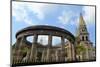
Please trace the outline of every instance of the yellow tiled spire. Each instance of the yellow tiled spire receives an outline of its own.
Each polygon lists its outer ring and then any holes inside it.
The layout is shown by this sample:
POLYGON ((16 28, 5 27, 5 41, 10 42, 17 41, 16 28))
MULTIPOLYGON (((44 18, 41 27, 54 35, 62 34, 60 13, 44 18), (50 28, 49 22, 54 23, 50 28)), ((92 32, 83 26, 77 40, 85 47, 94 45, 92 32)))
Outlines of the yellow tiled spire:
POLYGON ((82 13, 80 13, 79 22, 79 26, 76 33, 76 37, 80 35, 81 32, 81 34, 84 33, 88 33, 87 30, 87 29, 84 19, 82 15, 82 13))
POLYGON ((86 25, 82 15, 82 13, 80 13, 79 24, 79 26, 86 25))

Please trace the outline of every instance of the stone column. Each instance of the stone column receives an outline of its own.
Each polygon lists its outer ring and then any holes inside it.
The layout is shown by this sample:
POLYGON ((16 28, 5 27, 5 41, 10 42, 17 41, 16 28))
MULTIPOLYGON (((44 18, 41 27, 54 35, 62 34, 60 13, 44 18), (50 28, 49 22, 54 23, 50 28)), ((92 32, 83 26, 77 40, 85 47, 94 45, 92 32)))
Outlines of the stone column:
POLYGON ((17 60, 19 63, 22 59, 21 50, 23 45, 24 39, 26 37, 22 36, 24 37, 21 37, 18 49, 17 56, 17 60))
POLYGON ((14 52, 12 50, 12 53, 16 53, 17 53, 17 52, 19 48, 20 42, 20 38, 17 38, 16 41, 14 49, 14 52))
POLYGON ((25 37, 23 36, 21 39, 19 46, 19 50, 20 49, 22 48, 25 37))
POLYGON ((44 62, 45 54, 45 50, 43 50, 42 55, 42 60, 40 61, 44 62))
POLYGON ((20 44, 20 38, 17 38, 16 40, 15 49, 18 49, 20 44))
POLYGON ((74 49, 75 51, 74 45, 73 43, 72 46, 72 57, 74 62, 75 60, 75 52, 74 49))
POLYGON ((61 46, 62 44, 61 49, 62 49, 61 54, 62 54, 61 57, 61 61, 65 61, 65 55, 64 57, 65 51, 65 43, 63 35, 61 38, 61 46))
POLYGON ((30 52, 31 51, 27 51, 27 56, 26 54, 27 62, 29 60, 30 52))
POLYGON ((73 44, 74 52, 74 57, 75 61, 79 61, 78 60, 76 52, 76 47, 78 43, 77 39, 75 37, 75 42, 73 43, 74 45, 73 44))
POLYGON ((34 56, 35 54, 34 58, 36 59, 34 59, 36 63, 37 61, 37 55, 38 51, 36 49, 38 48, 35 49, 35 53, 34 56))
POLYGON ((50 61, 50 50, 52 46, 52 35, 49 35, 48 39, 48 43, 47 54, 47 59, 46 57, 47 61, 50 61))
POLYGON ((64 37, 61 37, 61 41, 62 49, 64 49, 65 42, 64 41, 64 37))
POLYGON ((37 43, 38 37, 38 35, 36 34, 34 34, 33 43, 37 43))
POLYGON ((75 59, 75 55, 74 46, 71 42, 70 44, 70 48, 71 52, 71 58, 70 56, 71 61, 74 61, 75 59))
POLYGON ((70 47, 70 51, 71 53, 70 57, 70 61, 74 60, 73 59, 72 55, 73 57, 73 52, 72 45, 69 41, 70 47))
POLYGON ((56 62, 58 62, 58 50, 57 49, 55 54, 56 56, 56 62))
POLYGON ((52 45, 52 35, 49 35, 48 40, 48 46, 51 47, 52 45))
POLYGON ((89 60, 89 51, 87 46, 86 49, 86 60, 89 60))
POLYGON ((15 45, 14 50, 12 48, 12 57, 13 63, 17 61, 18 56, 18 52, 20 40, 21 39, 17 38, 16 41, 15 45))
POLYGON ((35 55, 36 51, 35 44, 37 43, 38 35, 36 34, 34 34, 33 43, 32 44, 30 56, 30 61, 36 60, 35 59, 35 55))
POLYGON ((69 40, 68 45, 69 45, 68 48, 68 57, 69 59, 67 60, 71 61, 75 60, 74 51, 74 46, 73 45, 69 40))

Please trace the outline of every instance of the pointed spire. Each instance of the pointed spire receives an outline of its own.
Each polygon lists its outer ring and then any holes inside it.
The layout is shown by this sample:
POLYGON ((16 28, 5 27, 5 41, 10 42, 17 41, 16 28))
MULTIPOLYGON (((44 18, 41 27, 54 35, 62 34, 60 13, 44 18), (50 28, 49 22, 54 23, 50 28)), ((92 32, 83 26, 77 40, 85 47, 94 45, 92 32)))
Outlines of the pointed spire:
POLYGON ((82 13, 80 13, 79 24, 79 26, 86 25, 82 15, 82 13))
POLYGON ((80 13, 79 22, 79 26, 77 30, 76 36, 80 36, 80 32, 81 34, 84 33, 88 33, 86 25, 84 19, 82 15, 82 13, 80 13))

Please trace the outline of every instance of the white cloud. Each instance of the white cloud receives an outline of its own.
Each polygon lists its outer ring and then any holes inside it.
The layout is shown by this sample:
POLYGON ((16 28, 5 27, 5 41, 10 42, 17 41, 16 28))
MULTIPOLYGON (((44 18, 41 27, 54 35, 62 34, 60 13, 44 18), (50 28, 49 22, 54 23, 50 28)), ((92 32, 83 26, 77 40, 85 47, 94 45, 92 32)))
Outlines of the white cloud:
MULTIPOLYGON (((33 18, 29 16, 29 12, 32 12, 30 13, 34 14, 35 17, 39 20, 40 20, 40 21, 45 19, 46 15, 46 14, 50 14, 51 11, 55 10, 55 9, 54 5, 47 4, 39 3, 34 3, 20 2, 12 2, 12 16, 15 17, 16 20, 19 21, 23 21, 27 24, 33 25, 31 24, 33 24, 32 20, 33 22, 34 18, 33 18)), ((35 20, 36 20, 37 19, 35 19, 35 20)), ((35 21, 35 23, 36 23, 36 22, 35 21)))
POLYGON ((33 24, 32 21, 28 16, 27 10, 25 9, 25 5, 24 5, 21 3, 17 2, 13 2, 12 5, 12 16, 16 18, 15 19, 18 21, 21 21, 22 23, 22 21, 26 23, 27 24, 32 25, 33 24))
POLYGON ((35 3, 27 3, 28 9, 30 9, 34 14, 35 12, 35 14, 39 20, 43 20, 45 16, 43 11, 44 9, 44 5, 43 4, 35 3))
MULTIPOLYGON (((80 13, 75 13, 75 12, 70 10, 68 11, 64 11, 66 10, 62 11, 62 14, 58 17, 58 21, 62 24, 65 25, 65 24, 78 25, 79 23, 79 19, 80 13), (73 19, 74 16, 75 19, 73 19)), ((83 19, 84 17, 85 22, 89 24, 93 24, 95 21, 95 7, 88 6, 84 6, 82 9, 83 19)))
POLYGON ((68 14, 66 11, 63 11, 61 16, 58 17, 59 22, 63 24, 67 24, 71 17, 69 12, 68 14))
POLYGON ((84 13, 84 15, 83 16, 86 22, 86 23, 91 24, 95 23, 95 7, 89 6, 84 6, 82 9, 82 10, 84 13))
POLYGON ((79 15, 75 14, 75 12, 68 10, 70 11, 64 11, 66 10, 62 11, 61 17, 60 15, 58 18, 59 23, 64 24, 62 25, 69 24, 73 25, 77 24, 78 20, 78 16, 79 15), (74 17, 76 17, 76 19, 71 19, 74 17))
POLYGON ((15 17, 16 20, 18 21, 22 21, 26 23, 26 24, 33 25, 33 22, 31 22, 35 19, 33 19, 29 16, 29 12, 34 13, 32 14, 36 14, 35 15, 39 20, 43 20, 44 18, 44 14, 43 9, 44 11, 44 5, 42 4, 37 3, 33 3, 19 2, 12 2, 12 16, 15 17))

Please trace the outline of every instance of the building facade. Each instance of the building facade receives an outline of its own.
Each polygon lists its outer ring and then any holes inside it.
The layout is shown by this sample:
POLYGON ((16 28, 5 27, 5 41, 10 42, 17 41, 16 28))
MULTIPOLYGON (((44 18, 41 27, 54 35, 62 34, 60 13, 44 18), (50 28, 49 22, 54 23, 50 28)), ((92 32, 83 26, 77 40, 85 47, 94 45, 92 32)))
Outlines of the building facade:
POLYGON ((76 47, 78 48, 76 49, 78 52, 77 52, 77 55, 76 56, 78 60, 81 60, 82 61, 82 60, 84 61, 84 60, 87 60, 88 61, 88 60, 94 60, 95 56, 93 55, 94 49, 96 48, 93 46, 93 43, 90 41, 90 38, 89 38, 89 32, 88 33, 87 26, 86 26, 85 20, 84 20, 82 15, 81 14, 79 19, 79 26, 77 31, 77 35, 76 35, 76 47), (79 49, 78 47, 80 47, 79 49), (77 50, 80 50, 80 51, 77 50), (78 53, 79 52, 79 53, 78 53))

